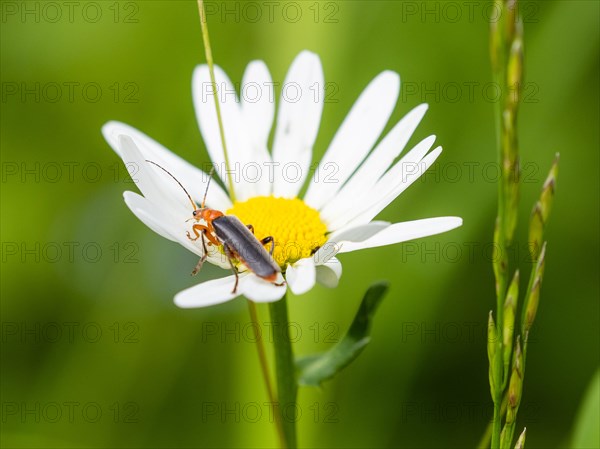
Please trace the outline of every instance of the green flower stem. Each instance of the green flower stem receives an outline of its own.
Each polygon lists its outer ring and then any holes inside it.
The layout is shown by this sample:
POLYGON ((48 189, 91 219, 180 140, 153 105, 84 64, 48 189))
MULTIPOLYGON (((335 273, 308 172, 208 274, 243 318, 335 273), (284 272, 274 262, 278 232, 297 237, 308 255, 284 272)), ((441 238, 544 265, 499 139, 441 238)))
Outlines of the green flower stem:
POLYGON ((510 300, 507 296, 509 276, 508 249, 512 242, 517 222, 520 173, 517 134, 517 116, 523 77, 522 21, 518 13, 517 0, 494 0, 494 4, 501 13, 490 25, 490 53, 495 83, 501 88, 502 94, 495 108, 498 163, 501 171, 501 176, 498 185, 498 208, 494 234, 495 254, 493 265, 496 283, 496 324, 497 340, 490 363, 490 376, 494 413, 491 443, 491 448, 499 448, 501 444, 502 419, 503 415, 502 406, 503 392, 506 384, 507 362, 506 358, 510 359, 511 351, 504 346, 507 344, 512 345, 512 333, 509 340, 505 334, 512 323, 505 323, 505 311, 513 314, 507 318, 514 323, 514 314, 510 300))
POLYGON ((513 368, 510 378, 510 382, 508 390, 508 404, 506 414, 506 422, 503 430, 501 439, 503 448, 510 448, 513 439, 518 409, 521 401, 522 393, 524 371, 523 370, 523 353, 522 353, 520 340, 518 337, 515 350, 513 368))
MULTIPOLYGON (((489 448, 492 435, 492 422, 490 422, 486 428, 482 437, 476 447, 478 449, 484 449, 489 448)), ((508 397, 505 393, 502 403, 501 408, 501 415, 503 415, 506 411, 508 403, 508 397)))
MULTIPOLYGON (((509 286, 509 268, 508 250, 512 243, 517 223, 520 172, 517 132, 517 116, 522 93, 524 57, 523 42, 523 20, 519 13, 518 0, 494 0, 494 4, 500 13, 490 25, 490 52, 494 78, 502 93, 495 109, 498 160, 501 174, 498 186, 498 209, 494 234, 495 252, 493 266, 496 283, 496 295, 497 307, 495 324, 490 314, 489 334, 496 338, 488 341, 489 374, 491 394, 494 404, 494 419, 482 442, 491 437, 491 448, 511 448, 519 406, 521 400, 529 333, 537 312, 545 262, 546 246, 543 235, 553 201, 558 171, 558 154, 543 187, 540 198, 534 206, 529 223, 529 247, 533 265, 521 312, 520 333, 514 342, 519 291, 519 273, 517 269, 509 286), (504 408, 502 398, 508 405, 504 408), (506 424, 502 430, 503 418, 506 424)), ((525 430, 517 443, 517 447, 524 446, 525 430)))
MULTIPOLYGON (((258 354, 265 385, 269 398, 271 404, 277 404, 277 397, 273 388, 269 371, 268 363, 265 349, 261 335, 257 312, 255 303, 250 300, 247 300, 250 315, 253 325, 252 327, 255 341, 256 341, 258 354)), ((286 447, 286 442, 281 415, 277 412, 275 415, 275 422, 281 447, 286 447)))
MULTIPOLYGON (((501 381, 496 381, 494 385, 494 393, 493 397, 494 407, 494 411, 492 427, 492 438, 491 445, 492 449, 500 448, 500 441, 502 425, 502 418, 503 414, 501 405, 502 389, 501 381)), ((498 338, 499 342, 494 361, 494 367, 495 379, 501 379, 503 374, 502 351, 502 344, 500 338, 498 338)))
POLYGON ((504 347, 503 362, 504 367, 503 374, 503 380, 502 391, 506 388, 512 355, 513 349, 513 341, 515 326, 515 321, 519 292, 519 278, 520 280, 519 270, 517 269, 508 290, 506 300, 504 304, 504 319, 503 342, 504 347))
POLYGON ((279 407, 277 411, 281 417, 285 438, 286 448, 291 449, 297 448, 296 424, 297 417, 296 410, 296 402, 298 386, 296 376, 295 365, 291 342, 289 336, 289 327, 286 295, 280 300, 269 304, 273 332, 274 348, 276 371, 277 389, 279 400, 279 407))
MULTIPOLYGON (((212 53, 205 9, 203 0, 197 0, 205 53, 213 91, 213 95, 219 130, 224 156, 230 200, 235 203, 235 191, 229 159, 225 135, 216 82, 212 53)), ((249 313, 253 324, 253 329, 262 372, 269 399, 272 404, 277 404, 277 397, 274 391, 270 377, 267 358, 263 342, 260 336, 256 307, 252 301, 248 300, 249 313)), ((292 432, 288 429, 289 425, 284 425, 281 413, 275 413, 275 422, 282 448, 295 448, 295 423, 292 421, 292 432)), ((277 348, 286 342, 276 337, 275 341, 278 381, 278 388, 280 392, 286 393, 286 398, 292 398, 295 406, 296 390, 295 378, 293 382, 293 395, 287 395, 288 391, 280 387, 280 371, 285 372, 280 366, 280 359, 285 352, 277 348)), ((294 368, 290 342, 287 337, 287 348, 288 356, 291 360, 284 359, 291 369, 293 379, 294 368)), ((283 306, 283 319, 287 335, 287 309, 284 301, 283 306)), ((276 315, 274 312, 275 308, 271 308, 272 317, 276 315)), ((280 311, 277 316, 282 320, 280 311)))
POLYGON ((198 6, 204 45, 206 58, 209 70, 213 92, 213 95, 219 128, 220 136, 224 154, 225 165, 227 176, 229 195, 232 201, 235 202, 235 196, 234 185, 229 160, 222 117, 220 107, 214 70, 214 66, 206 16, 204 4, 204 0, 198 0, 198 6))

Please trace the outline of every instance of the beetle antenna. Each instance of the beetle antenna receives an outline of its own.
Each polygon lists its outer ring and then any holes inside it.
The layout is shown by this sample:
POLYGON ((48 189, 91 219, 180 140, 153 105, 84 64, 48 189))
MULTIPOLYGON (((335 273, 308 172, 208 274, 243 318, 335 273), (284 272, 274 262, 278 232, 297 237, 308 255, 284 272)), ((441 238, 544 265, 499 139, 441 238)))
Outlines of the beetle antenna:
POLYGON ((156 166, 161 169, 165 172, 178 183, 181 188, 183 189, 194 208, 194 210, 197 210, 198 208, 197 204, 194 201, 191 196, 182 184, 176 177, 163 167, 157 163, 150 160, 146 160, 146 162, 150 163, 156 166))
POLYGON ((209 178, 203 199, 202 203, 201 208, 204 208, 208 191, 213 174, 215 170, 214 164, 209 173, 209 178))

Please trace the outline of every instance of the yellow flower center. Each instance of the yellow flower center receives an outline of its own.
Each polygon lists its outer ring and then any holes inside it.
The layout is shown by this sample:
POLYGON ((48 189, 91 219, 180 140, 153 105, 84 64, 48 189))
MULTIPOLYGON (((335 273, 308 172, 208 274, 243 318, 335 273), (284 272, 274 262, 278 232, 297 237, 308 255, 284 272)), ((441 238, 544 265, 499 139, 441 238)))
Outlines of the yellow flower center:
MULTIPOLYGON (((253 226, 255 235, 260 241, 269 236, 273 237, 275 244, 273 258, 284 270, 287 265, 295 262, 303 258, 309 257, 327 241, 326 235, 327 229, 321 219, 319 213, 299 199, 276 198, 271 196, 261 196, 252 198, 242 202, 237 202, 225 213, 234 215, 245 224, 253 226)), ((270 244, 266 244, 266 249, 270 250, 270 244)))

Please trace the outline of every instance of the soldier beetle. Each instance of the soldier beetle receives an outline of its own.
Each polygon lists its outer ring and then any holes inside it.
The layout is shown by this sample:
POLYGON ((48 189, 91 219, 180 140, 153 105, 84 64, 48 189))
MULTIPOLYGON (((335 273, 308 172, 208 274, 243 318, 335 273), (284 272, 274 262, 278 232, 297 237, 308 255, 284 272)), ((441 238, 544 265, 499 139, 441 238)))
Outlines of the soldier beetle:
POLYGON ((154 161, 145 160, 161 169, 177 182, 186 194, 193 207, 192 217, 187 221, 192 220, 198 221, 192 226, 193 238, 188 230, 187 236, 192 242, 201 239, 204 253, 192 272, 192 276, 198 273, 208 256, 207 239, 211 245, 222 248, 223 253, 227 258, 235 276, 235 282, 232 293, 236 293, 239 280, 239 274, 234 261, 242 263, 246 268, 259 277, 278 286, 284 285, 275 282, 281 272, 280 267, 274 261, 272 257, 275 244, 273 237, 269 236, 261 240, 257 239, 254 234, 254 229, 252 225, 245 225, 236 217, 232 215, 226 215, 222 212, 205 206, 208 190, 214 169, 211 170, 201 207, 198 207, 188 192, 178 179, 167 170, 154 161), (270 243, 271 247, 268 253, 264 246, 270 243), (202 219, 206 224, 199 223, 202 219))

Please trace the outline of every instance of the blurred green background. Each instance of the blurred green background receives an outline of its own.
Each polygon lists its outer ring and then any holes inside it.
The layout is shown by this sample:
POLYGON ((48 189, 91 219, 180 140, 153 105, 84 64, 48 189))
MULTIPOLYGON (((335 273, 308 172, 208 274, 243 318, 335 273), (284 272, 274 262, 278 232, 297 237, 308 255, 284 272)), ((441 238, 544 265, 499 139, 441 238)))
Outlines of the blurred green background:
MULTIPOLYGON (((119 160, 101 137, 100 126, 111 118, 134 125, 195 164, 207 163, 208 157, 194 118, 190 86, 193 67, 204 59, 195 1, 83 2, 3 2, 1 39, 2 261, 2 437, 2 447, 269 447, 277 444, 243 299, 207 309, 180 310, 171 303, 174 293, 199 281, 188 276, 196 256, 154 234, 133 216, 122 201, 122 190, 135 190, 119 160)), ((347 329, 365 289, 375 280, 390 279, 391 289, 375 319, 372 342, 358 360, 321 389, 300 390, 299 444, 306 447, 461 447, 475 446, 491 416, 484 327, 495 297, 489 251, 496 205, 494 95, 488 53, 488 2, 373 1, 209 3, 208 17, 215 59, 237 83, 250 59, 265 59, 275 81, 281 82, 296 53, 307 48, 321 55, 326 80, 334 86, 324 110, 314 161, 318 160, 359 93, 378 72, 389 68, 401 74, 404 87, 388 129, 417 103, 428 102, 431 108, 410 142, 434 133, 445 150, 429 174, 410 188, 382 214, 382 220, 399 221, 442 215, 463 216, 462 229, 406 244, 343 255, 344 271, 339 289, 316 288, 302 297, 290 297, 291 319, 297 332, 295 352, 305 354, 328 347, 347 329)), ((568 446, 578 407, 599 364, 598 201, 599 3, 590 1, 541 1, 524 3, 527 86, 520 114, 521 159, 524 170, 518 248, 513 255, 524 273, 529 273, 525 247, 527 218, 556 151, 562 152, 558 192, 548 231, 548 255, 540 308, 529 350, 526 380, 518 427, 528 426, 527 448, 568 446)), ((217 268, 205 267, 201 280, 224 274, 217 268)), ((268 321, 268 311, 260 306, 261 321, 268 321)))

